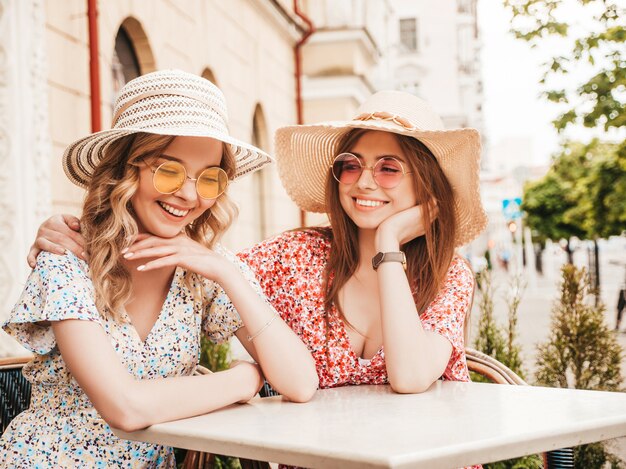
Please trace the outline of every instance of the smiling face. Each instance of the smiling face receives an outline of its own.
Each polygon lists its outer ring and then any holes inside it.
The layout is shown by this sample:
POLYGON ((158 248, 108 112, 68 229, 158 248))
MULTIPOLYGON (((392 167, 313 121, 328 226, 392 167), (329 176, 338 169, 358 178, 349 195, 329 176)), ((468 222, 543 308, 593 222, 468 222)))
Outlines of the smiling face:
MULTIPOLYGON (((387 189, 380 187, 374 179, 372 170, 364 169, 356 182, 349 184, 338 183, 338 192, 340 204, 345 212, 358 228, 362 230, 375 230, 381 223, 392 215, 409 208, 417 204, 417 197, 413 179, 408 173, 403 176, 397 186, 387 189)), ((397 140, 391 133, 379 131, 368 131, 361 136, 348 151, 359 158, 363 166, 371 168, 381 159, 387 157, 392 157, 400 161, 406 172, 410 170, 408 159, 397 140)))
POLYGON ((180 189, 170 194, 159 193, 155 188, 153 182, 153 172, 159 165, 168 161, 176 161, 183 165, 189 177, 196 179, 206 168, 219 166, 222 159, 223 146, 222 142, 214 139, 201 137, 177 137, 165 149, 161 155, 145 162, 138 162, 139 168, 139 185, 131 200, 137 223, 140 232, 147 232, 161 237, 168 238, 176 236, 188 225, 199 217, 214 205, 217 199, 203 199, 197 194, 195 182, 187 178, 180 189))

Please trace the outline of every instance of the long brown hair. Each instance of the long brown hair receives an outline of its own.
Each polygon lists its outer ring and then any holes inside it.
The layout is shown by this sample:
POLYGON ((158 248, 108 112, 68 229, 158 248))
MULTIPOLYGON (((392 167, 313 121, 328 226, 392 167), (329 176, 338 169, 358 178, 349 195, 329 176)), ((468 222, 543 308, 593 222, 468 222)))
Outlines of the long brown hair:
MULTIPOLYGON (((86 249, 89 254, 90 275, 95 289, 96 306, 103 316, 110 316, 117 320, 121 320, 120 309, 131 298, 132 290, 130 274, 121 262, 121 250, 130 245, 138 233, 138 229, 131 203, 139 184, 139 166, 141 161, 157 158, 176 137, 139 133, 116 140, 106 148, 102 159, 94 171, 85 196, 80 226, 86 241, 86 249)), ((192 239, 209 247, 215 243, 232 222, 237 212, 236 207, 224 192, 214 205, 185 228, 185 233, 192 239)), ((224 144, 220 166, 224 169, 230 179, 234 178, 236 163, 228 145, 224 144)), ((190 284, 193 280, 189 277, 185 280, 190 284)))
MULTIPOLYGON (((412 178, 418 202, 422 204, 424 221, 427 227, 425 235, 412 240, 401 247, 407 257, 407 274, 417 309, 420 315, 434 299, 442 285, 454 255, 454 243, 456 227, 453 191, 446 177, 433 154, 423 143, 411 137, 393 134, 407 158, 410 173, 405 176, 412 178), (432 221, 430 200, 435 201, 438 209, 437 217, 432 221)), ((338 184, 329 169, 326 184, 326 200, 332 232, 331 248, 325 276, 325 308, 327 312, 335 305, 342 319, 348 323, 338 301, 339 292, 356 270, 359 262, 358 229, 342 208, 339 198, 338 184)), ((336 154, 350 151, 368 130, 364 129, 353 129, 345 134, 337 146, 336 154)))

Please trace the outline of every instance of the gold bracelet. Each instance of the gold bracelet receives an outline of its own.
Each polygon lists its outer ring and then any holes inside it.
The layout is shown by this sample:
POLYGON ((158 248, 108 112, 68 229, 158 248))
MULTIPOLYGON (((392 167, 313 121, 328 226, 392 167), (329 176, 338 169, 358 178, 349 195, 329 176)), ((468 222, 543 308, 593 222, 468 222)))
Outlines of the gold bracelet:
POLYGON ((253 335, 248 335, 247 338, 248 341, 251 341, 257 337, 269 327, 275 319, 279 316, 279 312, 275 312, 274 316, 256 333, 253 335))

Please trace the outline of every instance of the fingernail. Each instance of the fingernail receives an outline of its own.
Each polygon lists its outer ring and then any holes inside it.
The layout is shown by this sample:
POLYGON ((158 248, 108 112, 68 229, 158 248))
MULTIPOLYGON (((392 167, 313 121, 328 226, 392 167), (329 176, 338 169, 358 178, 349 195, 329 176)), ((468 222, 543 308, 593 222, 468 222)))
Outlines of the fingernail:
POLYGON ((128 253, 123 254, 123 257, 128 259, 129 258, 133 256, 135 254, 131 252, 126 252, 128 253))
POLYGON ((125 249, 124 247, 121 251, 122 255, 123 254, 127 252, 129 248, 127 246, 125 249))
POLYGON ((86 252, 82 251, 84 252, 81 252, 81 257, 86 258, 86 252))
POLYGON ((146 267, 145 265, 141 265, 137 267, 138 272, 139 271, 143 271, 146 267))

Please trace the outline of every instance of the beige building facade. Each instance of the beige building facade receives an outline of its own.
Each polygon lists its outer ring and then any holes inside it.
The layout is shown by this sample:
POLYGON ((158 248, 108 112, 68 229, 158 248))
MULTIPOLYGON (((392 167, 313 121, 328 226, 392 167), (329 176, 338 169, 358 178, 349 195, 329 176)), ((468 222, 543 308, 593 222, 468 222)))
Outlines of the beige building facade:
MULTIPOLYGON (((21 291, 29 269, 24 259, 40 222, 53 213, 79 214, 84 192, 67 181, 61 166, 61 156, 66 146, 76 139, 91 132, 90 41, 86 0, 1 0, 0 5, 0 64, 2 75, 0 86, 0 155, 1 177, 6 180, 0 198, 3 223, 0 232, 4 247, 0 257, 0 323, 6 317, 21 291)), ((302 37, 302 26, 286 2, 263 0, 182 0, 101 0, 96 2, 97 10, 99 79, 101 94, 100 112, 103 129, 109 128, 116 91, 130 78, 159 69, 174 68, 201 75, 215 82, 225 94, 228 106, 230 131, 233 136, 252 142, 272 154, 272 136, 277 126, 295 122, 294 44, 302 37)), ((300 225, 300 212, 286 195, 278 179, 275 167, 269 167, 232 184, 231 193, 240 208, 240 217, 223 241, 233 251, 250 245, 270 235, 300 225)), ((14 343, 0 336, 0 355, 14 352, 14 343)))
MULTIPOLYGON (((230 132, 236 137, 246 141, 253 141, 268 152, 272 152, 272 135, 276 127, 294 120, 295 100, 293 45, 301 35, 296 21, 285 17, 281 6, 270 1, 231 0, 227 2, 221 1, 108 0, 98 2, 99 56, 103 128, 108 128, 116 92, 127 78, 159 69, 174 68, 201 75, 215 82, 223 90, 228 103, 230 132), (125 42, 136 60, 139 72, 133 74, 133 67, 121 63, 125 42), (131 68, 130 73, 120 72, 120 68, 131 68)), ((91 131, 90 120, 89 47, 86 8, 87 2, 83 0, 49 0, 45 2, 49 97, 51 121, 50 132, 52 146, 52 212, 68 212, 79 214, 82 191, 67 182, 58 163, 64 148, 74 139, 91 131)), ((234 250, 249 245, 271 234, 292 226, 299 218, 299 213, 289 204, 282 204, 283 195, 273 167, 260 173, 241 180, 233 185, 231 192, 241 208, 240 219, 227 241, 234 250), (261 210, 260 201, 268 201, 261 210)))

